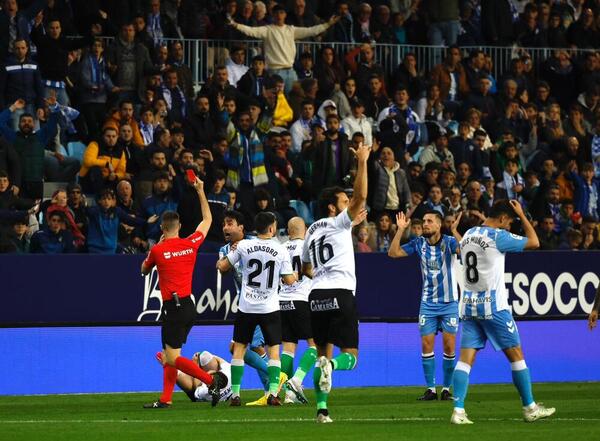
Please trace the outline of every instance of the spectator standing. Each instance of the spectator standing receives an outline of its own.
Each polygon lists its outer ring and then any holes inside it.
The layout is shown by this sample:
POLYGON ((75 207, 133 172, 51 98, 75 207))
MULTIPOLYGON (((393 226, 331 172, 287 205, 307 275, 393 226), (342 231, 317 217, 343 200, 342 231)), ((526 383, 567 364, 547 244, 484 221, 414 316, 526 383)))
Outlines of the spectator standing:
POLYGON ((82 113, 87 126, 88 136, 88 141, 99 138, 101 128, 100 123, 105 120, 107 111, 108 92, 118 92, 118 90, 113 84, 108 72, 108 68, 104 56, 104 42, 100 39, 95 39, 92 45, 91 51, 84 56, 79 66, 79 78, 77 83, 82 113))
POLYGON ((230 50, 230 57, 226 61, 225 65, 227 69, 229 81, 232 86, 237 87, 239 81, 248 70, 249 68, 245 64, 245 52, 244 48, 240 46, 236 46, 230 50))
POLYGON ((495 46, 510 46, 513 42, 513 25, 518 15, 516 9, 513 4, 512 0, 481 0, 481 27, 485 41, 488 45, 495 46))
POLYGON ((12 103, 19 99, 25 100, 25 108, 14 112, 13 115, 13 129, 17 129, 20 116, 23 113, 28 113, 32 115, 37 115, 38 120, 44 107, 44 91, 38 65, 29 56, 29 46, 27 40, 23 39, 19 39, 14 42, 13 51, 13 55, 9 57, 5 65, 0 71, 0 108, 6 107, 7 103, 12 103))
POLYGON ((135 41, 135 29, 133 23, 124 23, 121 27, 119 35, 114 40, 112 44, 107 48, 106 55, 106 60, 115 85, 119 88, 119 100, 127 99, 139 102, 143 100, 144 96, 144 76, 152 73, 153 67, 148 50, 143 44, 135 41))
POLYGON ((46 34, 44 31, 42 23, 38 16, 35 21, 35 25, 31 32, 31 37, 38 50, 38 61, 45 90, 45 96, 48 97, 53 92, 61 105, 69 105, 69 99, 66 89, 66 81, 68 72, 69 60, 69 52, 78 49, 91 46, 94 40, 94 35, 100 34, 101 28, 96 24, 92 25, 91 34, 85 37, 73 38, 66 38, 62 33, 61 21, 53 17, 47 24, 46 34))
POLYGON ((146 22, 148 27, 146 27, 148 34, 152 39, 156 48, 163 43, 165 38, 178 38, 178 33, 176 27, 169 16, 161 12, 161 0, 149 0, 149 10, 146 22))
POLYGON ((29 3, 28 9, 23 10, 19 10, 19 2, 16 0, 5 0, 0 14, 0 61, 4 62, 7 58, 9 54, 14 53, 14 42, 21 40, 25 40, 29 45, 30 39, 30 24, 35 17, 41 12, 46 5, 46 0, 37 0, 29 3))
POLYGON ((26 103, 22 100, 17 100, 0 114, 0 131, 6 140, 13 145, 20 159, 21 177, 21 194, 32 199, 41 199, 43 195, 43 188, 45 147, 56 134, 59 110, 55 97, 50 97, 46 100, 50 106, 51 112, 49 120, 40 130, 34 132, 34 118, 32 114, 23 113, 20 117, 18 131, 13 130, 10 125, 11 115, 14 111, 23 109, 26 103))
POLYGON ((352 159, 347 135, 340 131, 341 126, 339 117, 335 114, 331 114, 327 116, 326 123, 327 130, 325 133, 325 140, 319 143, 314 153, 314 162, 313 177, 312 181, 314 190, 318 193, 321 189, 333 186, 340 186, 345 189, 350 186, 350 169, 352 159))
POLYGON ((262 39, 264 43, 264 49, 266 61, 270 74, 276 74, 283 78, 285 83, 285 92, 288 93, 292 88, 293 81, 297 81, 297 76, 293 66, 296 55, 296 51, 295 40, 318 35, 324 32, 338 21, 340 17, 332 17, 328 23, 322 24, 308 28, 296 27, 285 24, 287 14, 285 8, 277 4, 272 10, 273 18, 273 24, 268 26, 250 27, 231 21, 230 25, 247 36, 262 39))
POLYGON ((425 0, 421 7, 425 8, 425 12, 429 21, 428 32, 428 40, 430 45, 437 46, 451 46, 456 44, 459 31, 459 0, 425 0))
POLYGON ((185 96, 187 100, 193 100, 194 94, 192 72, 189 66, 185 63, 184 56, 184 49, 182 41, 175 41, 170 44, 170 57, 169 64, 177 73, 179 86, 183 89, 185 96))
MULTIPOLYGON (((144 216, 148 219, 159 219, 166 211, 177 211, 178 205, 177 201, 174 199, 172 191, 172 184, 168 173, 160 173, 153 179, 153 194, 144 200, 142 204, 142 211, 144 216)), ((160 239, 161 235, 161 231, 159 223, 155 222, 149 222, 146 235, 151 244, 157 243, 160 239)))
POLYGON ((407 178, 406 173, 395 159, 393 150, 389 147, 384 147, 380 149, 379 159, 375 159, 375 153, 373 153, 369 159, 370 168, 369 173, 370 188, 371 188, 369 205, 371 206, 374 218, 384 211, 390 213, 394 216, 398 212, 404 210, 410 202, 410 190, 407 178))

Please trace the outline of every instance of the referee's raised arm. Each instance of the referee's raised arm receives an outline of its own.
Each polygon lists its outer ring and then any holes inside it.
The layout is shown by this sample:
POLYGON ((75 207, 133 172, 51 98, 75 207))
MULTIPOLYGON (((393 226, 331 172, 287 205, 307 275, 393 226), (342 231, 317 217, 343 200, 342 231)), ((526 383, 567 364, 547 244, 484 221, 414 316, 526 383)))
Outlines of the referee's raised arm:
POLYGON ((202 220, 196 229, 196 232, 200 232, 205 238, 212 223, 212 215, 204 190, 204 182, 197 177, 194 186, 198 194, 200 203, 202 216, 202 220))

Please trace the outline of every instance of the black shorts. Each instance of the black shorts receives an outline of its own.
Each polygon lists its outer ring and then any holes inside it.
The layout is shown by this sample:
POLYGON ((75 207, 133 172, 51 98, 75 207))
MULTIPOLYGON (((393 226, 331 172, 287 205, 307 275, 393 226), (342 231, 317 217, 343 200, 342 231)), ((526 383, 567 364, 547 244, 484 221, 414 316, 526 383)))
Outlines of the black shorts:
POLYGON ((233 338, 234 342, 246 344, 250 344, 253 339, 255 328, 259 325, 263 334, 265 343, 268 347, 281 344, 282 339, 281 316, 280 311, 276 311, 269 313, 262 314, 258 313, 246 313, 238 311, 234 326, 234 331, 233 338))
POLYGON ((309 306, 309 302, 295 300, 293 301, 280 301, 281 318, 282 326, 282 341, 287 342, 296 343, 300 340, 312 339, 311 314, 309 306))
POLYGON ((196 308, 191 296, 180 298, 180 306, 178 307, 173 300, 164 301, 161 315, 162 323, 161 335, 163 348, 167 345, 174 349, 181 348, 186 341, 188 335, 194 324, 196 316, 196 308))
POLYGON ((319 289, 311 291, 309 298, 313 336, 316 344, 322 346, 330 343, 340 348, 358 348, 359 337, 358 326, 358 317, 355 298, 352 291, 343 289, 319 289))

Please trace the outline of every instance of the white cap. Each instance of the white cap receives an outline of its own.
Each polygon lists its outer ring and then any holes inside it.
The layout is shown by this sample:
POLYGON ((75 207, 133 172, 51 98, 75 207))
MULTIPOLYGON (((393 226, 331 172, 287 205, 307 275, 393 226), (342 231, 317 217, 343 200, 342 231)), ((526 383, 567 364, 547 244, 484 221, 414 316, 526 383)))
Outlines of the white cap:
POLYGON ((207 351, 202 351, 199 358, 200 363, 199 363, 201 367, 207 366, 213 359, 214 355, 207 351))

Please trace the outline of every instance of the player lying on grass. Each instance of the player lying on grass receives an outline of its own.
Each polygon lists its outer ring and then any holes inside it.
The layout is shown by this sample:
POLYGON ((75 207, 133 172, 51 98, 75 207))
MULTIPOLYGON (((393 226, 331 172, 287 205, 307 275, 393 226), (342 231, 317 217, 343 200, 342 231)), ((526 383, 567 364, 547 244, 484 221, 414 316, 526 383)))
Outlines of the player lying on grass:
POLYGON ((522 400, 524 421, 531 422, 551 416, 555 412, 555 408, 548 408, 536 403, 533 397, 530 373, 525 362, 517 326, 512 315, 508 301, 508 293, 504 284, 505 264, 505 253, 510 252, 520 252, 526 249, 535 249, 539 247, 539 240, 533 227, 525 215, 518 201, 499 200, 492 206, 489 216, 481 226, 470 228, 461 239, 457 231, 452 231, 459 243, 462 265, 460 281, 462 293, 459 309, 462 327, 460 358, 456 366, 453 377, 453 390, 455 398, 454 410, 450 421, 454 424, 472 424, 465 412, 465 403, 469 382, 469 375, 476 358, 477 351, 484 348, 488 339, 495 350, 502 350, 510 362, 513 382, 522 400), (521 221, 526 237, 519 236, 509 232, 512 224, 517 216, 521 221))
MULTIPOLYGON (((227 384, 220 389, 220 397, 219 401, 228 401, 231 395, 231 365, 222 358, 212 354, 207 351, 195 353, 192 359, 201 369, 209 374, 220 372, 227 378, 227 384)), ((212 396, 209 391, 208 385, 197 379, 178 370, 176 384, 189 397, 192 402, 212 402, 212 396)), ((163 351, 156 354, 157 361, 164 367, 165 365, 165 359, 163 351)))

